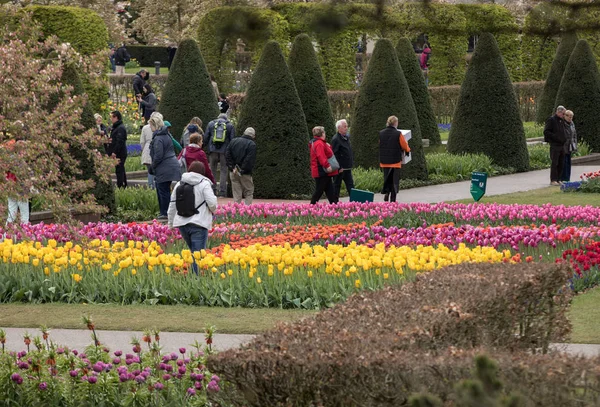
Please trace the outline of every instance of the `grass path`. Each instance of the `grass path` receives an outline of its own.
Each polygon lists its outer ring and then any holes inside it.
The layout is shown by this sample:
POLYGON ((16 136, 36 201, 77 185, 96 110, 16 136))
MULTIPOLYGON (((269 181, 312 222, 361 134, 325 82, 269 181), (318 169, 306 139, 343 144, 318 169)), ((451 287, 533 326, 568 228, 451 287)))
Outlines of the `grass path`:
POLYGON ((573 343, 600 344, 600 288, 596 288, 575 297, 569 314, 569 318, 573 326, 573 331, 571 341, 573 343))
MULTIPOLYGON (((559 187, 548 187, 529 191, 483 197, 479 202, 484 203, 513 204, 527 204, 542 205, 547 204, 558 205, 575 206, 579 205, 584 206, 589 205, 596 206, 600 206, 600 194, 588 193, 562 192, 559 187)), ((473 199, 463 199, 455 202, 464 203, 473 203, 473 199)))

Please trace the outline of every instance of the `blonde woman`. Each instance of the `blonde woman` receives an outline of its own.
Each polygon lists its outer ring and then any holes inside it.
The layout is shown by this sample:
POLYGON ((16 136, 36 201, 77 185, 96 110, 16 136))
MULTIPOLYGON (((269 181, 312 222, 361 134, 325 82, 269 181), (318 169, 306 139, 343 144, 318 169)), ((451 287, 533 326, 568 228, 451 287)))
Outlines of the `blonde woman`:
POLYGON ((565 147, 564 151, 565 155, 563 168, 560 180, 563 182, 570 182, 571 172, 571 155, 577 151, 577 136, 575 126, 573 122, 574 113, 570 110, 566 110, 564 116, 565 122, 565 134, 566 138, 565 147))
MULTIPOLYGON (((140 143, 142 151, 141 157, 141 164, 147 166, 148 176, 148 186, 153 189, 155 188, 154 181, 154 177, 153 172, 151 167, 152 161, 150 151, 150 146, 152 139, 152 130, 149 124, 147 124, 142 128, 142 132, 140 138, 140 143)), ((163 121, 163 116, 158 112, 153 112, 150 116, 150 118, 155 117, 159 118, 163 121)))
POLYGON ((197 133, 203 136, 202 124, 202 120, 198 117, 193 117, 188 125, 184 131, 182 138, 182 144, 181 142, 182 147, 187 147, 190 143, 190 134, 197 133))

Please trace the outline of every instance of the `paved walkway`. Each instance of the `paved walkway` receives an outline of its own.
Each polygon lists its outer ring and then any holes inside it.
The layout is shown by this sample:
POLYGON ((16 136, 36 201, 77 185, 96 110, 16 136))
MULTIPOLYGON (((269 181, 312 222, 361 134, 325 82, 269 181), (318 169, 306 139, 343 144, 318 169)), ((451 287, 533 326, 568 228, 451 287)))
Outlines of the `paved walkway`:
MULTIPOLYGON (((50 334, 50 339, 59 345, 67 345, 72 349, 81 350, 92 343, 90 330, 51 329, 50 334)), ((204 333, 161 332, 160 335, 163 352, 176 352, 181 346, 190 349, 195 340, 204 344, 204 333)), ((102 331, 96 331, 101 344, 112 350, 122 350, 126 353, 131 353, 131 338, 136 335, 139 340, 143 333, 131 331, 102 331)), ((237 347, 252 340, 253 335, 215 334, 213 344, 214 348, 221 351, 237 347)), ((12 328, 4 328, 7 334, 6 349, 10 351, 22 351, 25 347, 22 338, 25 331, 29 332, 32 336, 41 335, 38 329, 12 328)), ((553 348, 570 354, 590 357, 600 355, 600 345, 584 344, 554 344, 553 348)))

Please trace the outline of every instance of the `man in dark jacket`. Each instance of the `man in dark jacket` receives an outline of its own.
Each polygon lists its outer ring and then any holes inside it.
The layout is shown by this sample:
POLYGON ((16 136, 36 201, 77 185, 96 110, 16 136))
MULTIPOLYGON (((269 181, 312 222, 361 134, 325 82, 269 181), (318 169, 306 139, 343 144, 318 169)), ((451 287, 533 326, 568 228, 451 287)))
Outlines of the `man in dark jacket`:
POLYGON ((125 67, 126 63, 130 61, 131 57, 123 43, 117 50, 114 55, 115 67, 115 73, 118 75, 123 75, 125 72, 125 67))
POLYGON ((383 170, 384 174, 384 182, 382 194, 385 193, 385 202, 389 197, 390 202, 396 202, 396 198, 399 187, 399 176, 403 155, 410 153, 410 148, 401 132, 397 128, 399 119, 395 116, 390 116, 387 120, 387 127, 379 133, 379 144, 380 166, 383 170))
POLYGON ((126 146, 127 134, 126 129, 122 121, 122 114, 118 111, 113 111, 110 116, 113 124, 110 135, 111 139, 108 151, 111 157, 119 159, 119 162, 116 166, 117 187, 122 188, 127 188, 127 182, 125 170, 125 163, 127 156, 127 144, 126 146))
POLYGON ((132 81, 134 93, 135 97, 139 96, 143 96, 144 92, 144 88, 146 85, 147 76, 147 72, 145 69, 142 69, 133 77, 132 81))
POLYGON ((212 185, 216 195, 223 197, 227 197, 227 177, 228 169, 225 155, 229 144, 235 136, 235 128, 229 121, 226 114, 221 113, 216 120, 209 122, 205 136, 206 143, 208 147, 208 156, 211 170, 216 179, 218 168, 220 166, 219 187, 219 193, 216 192, 216 185, 212 185))
POLYGON ((233 198, 236 203, 241 203, 243 197, 246 205, 252 205, 254 187, 252 173, 256 158, 255 130, 249 126, 245 131, 242 137, 238 137, 232 140, 226 150, 226 160, 227 166, 230 171, 230 177, 232 186, 233 198))
POLYGON ((544 141, 550 144, 551 169, 550 174, 551 186, 561 186, 560 179, 563 170, 564 162, 564 148, 566 141, 566 123, 564 119, 564 115, 566 110, 565 106, 558 106, 555 114, 546 120, 544 131, 544 141))
POLYGON ((340 166, 339 172, 334 181, 335 194, 339 197, 342 181, 344 181, 349 196, 354 187, 354 183, 352 175, 353 159, 353 154, 349 138, 347 121, 343 119, 337 122, 336 125, 337 132, 332 139, 331 146, 334 154, 340 166))

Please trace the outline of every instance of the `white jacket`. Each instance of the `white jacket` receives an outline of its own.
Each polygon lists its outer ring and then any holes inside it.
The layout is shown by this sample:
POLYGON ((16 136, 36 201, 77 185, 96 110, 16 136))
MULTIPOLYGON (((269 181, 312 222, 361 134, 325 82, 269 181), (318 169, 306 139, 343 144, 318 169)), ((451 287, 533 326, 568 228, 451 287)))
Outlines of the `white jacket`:
POLYGON ((212 224, 213 214, 217 207, 217 199, 212 189, 212 182, 206 177, 200 174, 192 172, 187 172, 182 175, 181 181, 177 183, 172 193, 168 210, 168 224, 170 228, 183 226, 191 223, 208 229, 212 229, 212 224), (176 203, 176 190, 182 182, 189 184, 194 185, 195 206, 198 206, 205 201, 206 203, 198 208, 199 213, 190 217, 182 217, 177 214, 176 203))
POLYGON ((151 131, 150 125, 146 125, 142 128, 142 132, 140 138, 140 143, 142 151, 141 158, 141 163, 144 165, 151 165, 152 161, 150 153, 150 144, 152 140, 153 134, 152 129, 151 131))

